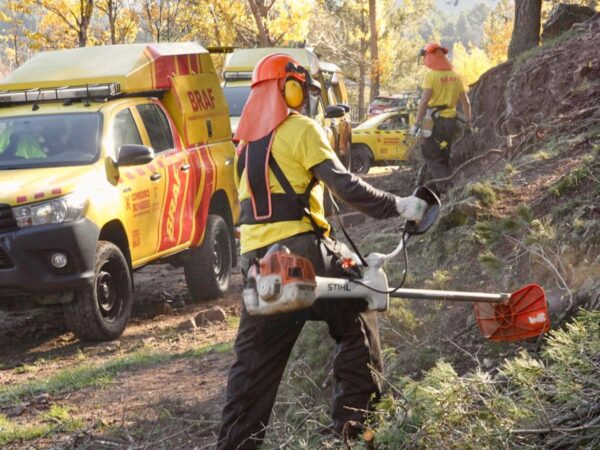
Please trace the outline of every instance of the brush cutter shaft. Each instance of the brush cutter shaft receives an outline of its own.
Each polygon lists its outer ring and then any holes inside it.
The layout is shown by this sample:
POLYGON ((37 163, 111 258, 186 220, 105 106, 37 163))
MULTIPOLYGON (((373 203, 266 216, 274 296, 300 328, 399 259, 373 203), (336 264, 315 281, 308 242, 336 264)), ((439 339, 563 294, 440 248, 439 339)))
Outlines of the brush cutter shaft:
POLYGON ((505 293, 484 293, 474 292, 452 291, 435 290, 413 289, 406 289, 402 288, 390 294, 390 297, 395 298, 425 300, 461 301, 465 301, 498 304, 504 303, 509 300, 511 294, 505 293))

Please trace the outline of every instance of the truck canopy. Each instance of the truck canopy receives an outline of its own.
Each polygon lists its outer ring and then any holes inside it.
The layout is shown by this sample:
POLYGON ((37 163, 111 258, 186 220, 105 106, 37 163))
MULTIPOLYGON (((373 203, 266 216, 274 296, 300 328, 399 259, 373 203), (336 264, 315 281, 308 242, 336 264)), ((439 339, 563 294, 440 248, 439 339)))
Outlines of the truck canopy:
POLYGON ((236 50, 228 56, 225 63, 224 74, 231 72, 252 72, 257 63, 264 57, 270 54, 281 53, 288 55, 294 59, 314 75, 319 74, 319 62, 317 57, 311 50, 304 48, 288 48, 266 47, 264 48, 242 49, 236 50))
POLYGON ((85 87, 84 91, 109 86, 111 93, 146 96, 158 91, 164 91, 162 102, 171 116, 183 139, 186 147, 198 145, 217 139, 225 139, 231 136, 227 106, 209 52, 198 43, 173 43, 131 44, 80 48, 40 53, 26 62, 0 82, 0 96, 4 95, 10 104, 13 92, 29 92, 25 97, 27 102, 35 101, 36 97, 46 99, 44 89, 57 90, 62 96, 68 91, 67 87, 85 87))
POLYGON ((155 90, 168 90, 171 86, 169 77, 173 75, 183 75, 214 72, 214 68, 208 51, 200 45, 188 42, 183 43, 130 44, 122 45, 89 47, 39 53, 0 81, 0 90, 15 90, 63 87, 110 83, 119 83, 121 92, 126 93, 145 92, 155 90))

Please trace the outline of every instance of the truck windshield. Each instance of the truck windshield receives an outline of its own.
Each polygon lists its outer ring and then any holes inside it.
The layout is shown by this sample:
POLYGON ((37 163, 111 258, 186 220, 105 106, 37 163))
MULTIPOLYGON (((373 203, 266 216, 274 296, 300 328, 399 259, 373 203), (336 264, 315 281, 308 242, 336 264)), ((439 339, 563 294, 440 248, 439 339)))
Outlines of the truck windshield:
POLYGON ((250 86, 246 86, 228 87, 224 87, 224 92, 229 108, 230 116, 241 116, 244 106, 249 96, 251 90, 250 86))
POLYGON ((34 116, 0 117, 0 170, 41 167, 53 167, 65 165, 82 165, 90 163, 97 159, 100 146, 100 128, 101 120, 100 113, 92 113, 53 114, 34 116))

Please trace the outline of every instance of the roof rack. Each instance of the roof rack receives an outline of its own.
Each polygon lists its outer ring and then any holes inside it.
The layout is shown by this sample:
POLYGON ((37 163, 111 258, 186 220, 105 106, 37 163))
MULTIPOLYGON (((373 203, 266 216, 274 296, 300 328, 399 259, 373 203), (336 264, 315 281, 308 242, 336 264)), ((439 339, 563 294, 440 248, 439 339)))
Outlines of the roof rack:
POLYGON ((0 91, 0 105, 5 104, 14 104, 19 103, 23 104, 32 103, 37 103, 43 101, 55 101, 85 99, 98 98, 109 98, 121 95, 120 83, 107 83, 105 84, 98 84, 78 86, 68 86, 64 87, 22 90, 0 91))
POLYGON ((239 71, 229 72, 227 71, 223 73, 223 76, 226 81, 227 80, 231 81, 238 80, 251 80, 253 72, 251 71, 245 72, 239 71))

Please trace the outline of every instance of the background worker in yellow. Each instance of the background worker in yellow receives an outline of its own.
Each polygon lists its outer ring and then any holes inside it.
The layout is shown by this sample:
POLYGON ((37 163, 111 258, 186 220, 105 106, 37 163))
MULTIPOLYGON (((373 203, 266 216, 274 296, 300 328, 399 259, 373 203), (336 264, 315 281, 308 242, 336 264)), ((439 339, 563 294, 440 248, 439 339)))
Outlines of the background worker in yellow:
MULTIPOLYGON (((429 69, 422 84, 423 92, 416 117, 415 124, 411 129, 411 134, 416 134, 420 128, 420 134, 424 139, 421 149, 428 171, 433 179, 447 178, 451 173, 449 163, 451 146, 455 131, 457 113, 456 105, 460 101, 465 120, 465 131, 470 133, 471 121, 471 112, 470 103, 461 77, 453 68, 447 57, 448 49, 443 47, 436 43, 429 43, 420 52, 424 65, 429 69)), ((438 191, 443 190, 449 183, 437 187, 438 191)))
MULTIPOLYGON (((241 140, 236 157, 236 179, 241 207, 240 225, 241 253, 240 263, 244 279, 252 262, 263 256, 273 244, 279 243, 311 261, 317 274, 339 276, 329 258, 324 256, 319 244, 322 237, 329 233, 330 228, 324 216, 323 203, 323 183, 336 195, 358 209, 374 217, 385 218, 399 215, 409 220, 420 220, 426 208, 425 202, 415 197, 401 198, 374 188, 346 170, 335 155, 322 128, 313 120, 298 113, 309 104, 313 81, 309 73, 290 57, 282 54, 273 54, 262 59, 254 70, 251 94, 244 108, 235 137, 241 140)), ((218 445, 219 449, 253 449, 262 442, 283 372, 295 342, 306 320, 322 320, 328 322, 330 333, 337 343, 333 367, 336 384, 332 410, 333 424, 324 431, 341 433, 345 423, 351 420, 363 422, 371 400, 379 395, 378 383, 369 366, 381 371, 382 366, 379 336, 375 312, 364 310, 366 304, 362 298, 340 302, 317 302, 310 309, 268 316, 250 316, 243 308, 235 346, 236 360, 230 371, 218 445)), ((350 435, 357 432, 350 426, 350 435)))

